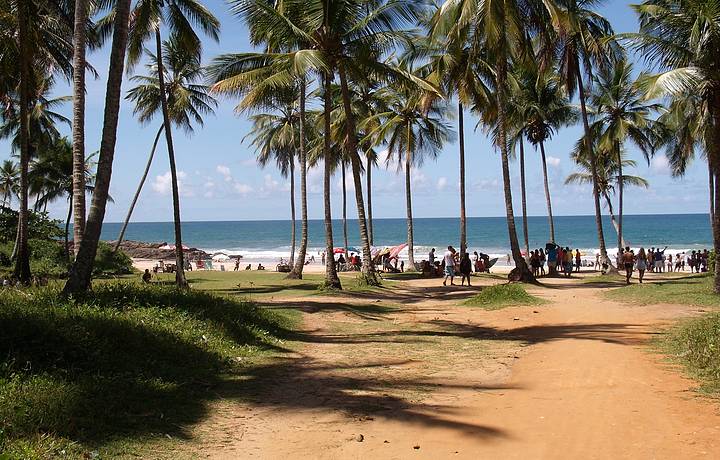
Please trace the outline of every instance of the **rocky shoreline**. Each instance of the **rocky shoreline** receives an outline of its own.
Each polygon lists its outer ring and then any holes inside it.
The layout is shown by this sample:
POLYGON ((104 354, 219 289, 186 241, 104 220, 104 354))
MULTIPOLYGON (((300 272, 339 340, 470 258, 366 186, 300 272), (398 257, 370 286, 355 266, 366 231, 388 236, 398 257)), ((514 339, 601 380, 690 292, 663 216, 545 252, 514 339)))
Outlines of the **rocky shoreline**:
MULTIPOLYGON (((175 249, 160 249, 168 243, 163 242, 159 243, 153 243, 134 241, 123 241, 120 246, 120 249, 132 258, 142 259, 171 260, 175 259, 175 249)), ((211 255, 202 250, 195 248, 184 249, 185 258, 190 260, 207 259, 211 257, 211 255)), ((117 241, 108 241, 106 242, 114 247, 117 241)))

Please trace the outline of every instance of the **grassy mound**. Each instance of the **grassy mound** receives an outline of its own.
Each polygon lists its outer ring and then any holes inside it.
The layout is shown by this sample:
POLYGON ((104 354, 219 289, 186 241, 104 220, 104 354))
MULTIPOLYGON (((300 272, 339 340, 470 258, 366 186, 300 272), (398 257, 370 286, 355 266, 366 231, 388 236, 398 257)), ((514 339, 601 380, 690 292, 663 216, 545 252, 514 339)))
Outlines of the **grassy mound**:
POLYGON ((504 308, 509 306, 530 305, 538 305, 545 302, 541 299, 528 293, 521 284, 499 284, 483 288, 480 293, 466 300, 464 304, 470 306, 480 307, 487 310, 494 310, 504 308))
POLYGON ((128 442, 141 441, 158 436, 184 437, 183 426, 198 421, 206 412, 207 404, 214 396, 209 389, 220 380, 223 373, 238 371, 252 358, 280 347, 282 335, 290 320, 287 316, 258 309, 254 305, 200 292, 179 292, 171 288, 112 282, 99 284, 94 292, 81 299, 62 299, 57 289, 48 288, 22 291, 0 288, 0 450, 10 458, 76 458, 93 449, 111 453, 115 449, 125 450, 128 442))
POLYGON ((661 343, 666 352, 677 358, 686 368, 692 376, 697 378, 703 382, 703 390, 713 393, 720 393, 720 313, 714 313, 699 318, 690 320, 673 329, 664 336, 661 343))
POLYGON ((617 301, 644 305, 661 303, 706 306, 720 306, 720 297, 713 292, 713 279, 711 275, 706 274, 686 276, 678 278, 671 278, 664 280, 651 279, 654 274, 650 274, 651 283, 638 284, 636 279, 632 279, 634 284, 617 289, 609 290, 603 294, 609 299, 617 301))

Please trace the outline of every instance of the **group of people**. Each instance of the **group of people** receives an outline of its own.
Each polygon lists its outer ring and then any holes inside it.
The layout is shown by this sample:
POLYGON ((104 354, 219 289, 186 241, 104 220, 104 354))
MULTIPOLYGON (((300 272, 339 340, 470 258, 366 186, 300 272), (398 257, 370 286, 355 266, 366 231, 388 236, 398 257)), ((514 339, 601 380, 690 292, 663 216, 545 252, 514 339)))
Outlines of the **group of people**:
POLYGON ((428 266, 433 267, 435 271, 444 274, 444 278, 443 285, 446 286, 449 279, 451 285, 455 285, 454 280, 455 276, 461 276, 461 286, 467 282, 467 286, 471 286, 471 275, 473 271, 476 273, 489 272, 490 264, 490 260, 489 255, 475 251, 473 252, 472 257, 467 251, 461 254, 452 246, 448 246, 441 261, 436 261, 435 248, 430 251, 427 262, 428 266))
POLYGON ((529 251, 529 264, 532 272, 535 277, 541 276, 546 274, 545 265, 548 267, 547 274, 554 275, 558 273, 562 273, 568 278, 574 271, 579 273, 582 262, 581 252, 576 248, 574 251, 568 247, 563 247, 552 242, 545 245, 547 247, 529 251))
POLYGON ((638 281, 642 284, 646 270, 647 271, 658 273, 665 272, 672 272, 685 271, 685 264, 689 265, 691 273, 703 273, 708 271, 708 265, 710 253, 707 249, 702 251, 698 250, 693 250, 689 255, 684 252, 675 254, 674 259, 672 254, 665 255, 666 247, 662 249, 654 247, 647 251, 642 247, 638 250, 637 254, 628 247, 621 249, 618 253, 618 266, 624 268, 626 275, 626 283, 630 285, 630 280, 634 269, 638 269, 638 281))
POLYGON ((362 263, 361 257, 357 254, 351 252, 346 260, 343 254, 341 253, 337 261, 340 270, 343 271, 360 270, 362 263))

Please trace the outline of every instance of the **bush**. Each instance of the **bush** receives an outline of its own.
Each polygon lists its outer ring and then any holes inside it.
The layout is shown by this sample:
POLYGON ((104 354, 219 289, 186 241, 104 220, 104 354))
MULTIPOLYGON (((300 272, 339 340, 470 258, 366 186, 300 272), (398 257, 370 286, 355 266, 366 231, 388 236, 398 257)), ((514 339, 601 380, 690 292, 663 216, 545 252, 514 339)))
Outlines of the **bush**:
POLYGON ((131 258, 121 250, 114 252, 112 246, 104 242, 100 242, 97 251, 93 268, 93 273, 97 275, 105 274, 118 275, 133 273, 133 267, 131 258))
POLYGON ((513 283, 508 284, 501 284, 484 287, 480 293, 468 299, 464 303, 470 306, 476 306, 491 310, 503 308, 508 306, 523 305, 535 305, 544 303, 543 300, 526 292, 522 285, 513 283))
POLYGON ((97 284, 93 292, 82 298, 63 299, 56 288, 44 288, 24 290, 0 289, 0 450, 12 458, 56 458, 64 450, 76 459, 91 446, 103 446, 114 440, 138 439, 160 433, 182 436, 181 426, 198 421, 207 410, 206 404, 213 394, 206 389, 219 382, 220 374, 239 370, 244 359, 278 347, 286 320, 277 313, 258 309, 254 304, 236 301, 200 292, 181 292, 169 287, 107 282, 97 284))

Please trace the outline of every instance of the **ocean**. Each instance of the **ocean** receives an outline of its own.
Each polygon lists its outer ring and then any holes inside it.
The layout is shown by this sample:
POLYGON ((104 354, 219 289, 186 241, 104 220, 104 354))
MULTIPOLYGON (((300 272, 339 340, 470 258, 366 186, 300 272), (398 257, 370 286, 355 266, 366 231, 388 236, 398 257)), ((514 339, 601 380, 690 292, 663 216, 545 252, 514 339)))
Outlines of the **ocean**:
MULTIPOLYGON (((234 255, 242 255, 244 259, 274 262, 281 257, 288 258, 290 253, 290 221, 286 220, 262 221, 238 221, 182 222, 184 245, 200 248, 210 253, 222 251, 234 255)), ((624 215, 624 235, 627 243, 634 247, 663 247, 667 245, 673 253, 713 247, 708 214, 666 214, 662 215, 624 215)), ((510 251, 505 217, 473 217, 467 219, 468 245, 471 252, 475 250, 503 258, 510 251)), ((441 252, 448 245, 459 246, 459 218, 415 218, 414 223, 415 257, 423 258, 433 246, 441 252)), ((594 216, 556 216, 555 220, 556 238, 558 244, 580 249, 585 255, 591 255, 598 251, 594 216)), ((134 222, 129 224, 125 238, 129 240, 152 242, 174 242, 173 222, 134 222)), ((374 246, 392 246, 406 242, 407 234, 406 220, 401 218, 374 219, 374 246)), ((531 248, 543 247, 548 240, 549 226, 547 216, 530 216, 528 222, 531 248)), ((322 220, 310 220, 308 257, 319 254, 325 247, 324 225, 322 220)), ((605 239, 609 252, 614 253, 617 237, 609 217, 604 218, 605 239)), ((348 246, 359 247, 360 242, 357 220, 348 220, 348 246)), ((104 223, 102 240, 116 240, 121 223, 104 223)), ((336 247, 343 247, 342 220, 334 220, 334 243, 336 247)), ((518 235, 523 248, 522 219, 516 218, 518 235)), ((299 242, 301 224, 297 221, 297 237, 299 242)))

